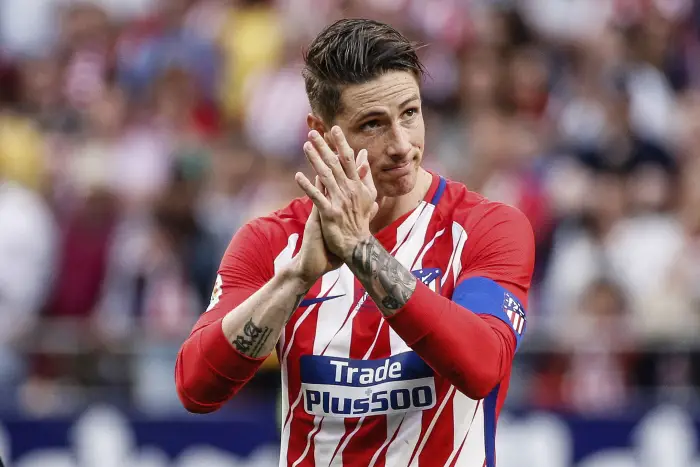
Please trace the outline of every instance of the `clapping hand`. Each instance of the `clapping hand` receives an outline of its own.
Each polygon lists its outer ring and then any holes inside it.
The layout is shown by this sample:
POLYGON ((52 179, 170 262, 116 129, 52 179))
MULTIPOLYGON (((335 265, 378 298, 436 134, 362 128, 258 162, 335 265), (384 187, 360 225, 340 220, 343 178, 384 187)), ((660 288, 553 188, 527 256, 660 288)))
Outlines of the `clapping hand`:
POLYGON ((318 132, 313 129, 309 134, 309 140, 304 145, 305 155, 318 176, 319 183, 313 184, 303 173, 296 173, 295 180, 314 203, 320 217, 323 236, 326 246, 330 252, 345 262, 349 261, 356 245, 371 236, 370 222, 379 209, 376 200, 377 192, 372 178, 365 148, 360 150, 355 158, 355 151, 349 145, 341 129, 336 126, 331 129, 331 138, 337 150, 337 155, 318 132))

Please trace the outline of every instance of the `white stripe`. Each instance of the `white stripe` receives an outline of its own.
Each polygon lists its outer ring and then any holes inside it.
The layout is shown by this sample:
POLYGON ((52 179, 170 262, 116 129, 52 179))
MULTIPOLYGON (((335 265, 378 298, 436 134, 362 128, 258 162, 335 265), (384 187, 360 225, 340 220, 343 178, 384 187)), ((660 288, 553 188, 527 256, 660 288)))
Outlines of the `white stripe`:
MULTIPOLYGON (((417 443, 422 429, 422 418, 424 412, 421 411, 417 412, 409 412, 405 413, 405 418, 394 441, 390 443, 387 449, 386 460, 385 466, 406 466, 417 443)), ((387 418, 396 418, 396 416, 387 418)))
MULTIPOLYGON (((411 232, 417 221, 421 216, 424 210, 429 204, 422 202, 397 229, 396 239, 396 245, 403 245, 408 236, 411 232)), ((394 247, 394 252, 396 249, 394 247)))
MULTIPOLYGON (((293 329, 291 338, 282 358, 282 361, 286 361, 293 344, 298 329, 307 317, 308 317, 318 304, 313 304, 307 308, 300 318, 296 322, 293 329)), ((335 283, 339 278, 339 272, 337 270, 324 274, 321 279, 321 289, 317 297, 324 296, 335 283)))
MULTIPOLYGON (((467 434, 463 445, 456 462, 455 467, 482 467, 485 459, 484 414, 484 405, 483 401, 478 408, 467 434)), ((447 466, 457 454, 455 450, 446 463, 447 466)))
POLYGON ((438 238, 443 235, 445 229, 443 229, 436 233, 436 234, 425 246, 418 259, 412 269, 422 269, 423 260, 426 254, 430 249, 438 238))
POLYGON ((458 222, 453 222, 452 227, 452 233, 453 239, 458 238, 457 244, 455 246, 453 240, 454 254, 454 260, 452 263, 453 281, 453 285, 455 285, 458 277, 462 269, 461 259, 462 251, 467 239, 467 234, 463 227, 458 222))
POLYGON ((287 455, 289 444, 290 435, 291 433, 290 428, 294 417, 293 416, 294 411, 302 399, 302 392, 300 389, 296 399, 289 410, 290 411, 285 410, 288 406, 288 387, 286 383, 289 380, 286 374, 286 364, 282 364, 283 379, 282 388, 282 407, 283 421, 286 421, 282 430, 282 434, 280 458, 280 467, 287 465, 287 455), (287 419, 287 414, 291 413, 291 416, 287 419))
POLYGON ((379 336, 380 336, 381 330, 385 321, 386 320, 382 319, 381 318, 374 340, 366 353, 363 357, 363 361, 364 360, 368 359, 372 352, 374 348, 379 336))
POLYGON ((358 432, 362 425, 365 417, 361 417, 356 424, 354 429, 346 438, 341 445, 337 452, 335 457, 332 462, 329 466, 338 467, 343 467, 342 454, 345 449, 349 443, 352 437, 358 432))
MULTIPOLYGON (((461 254, 464 244, 467 239, 467 234, 464 230, 459 224, 453 223, 452 230, 452 234, 453 248, 447 267, 444 272, 442 277, 441 284, 443 286, 450 275, 449 273, 452 268, 453 264, 455 260, 461 254), (456 229, 456 225, 461 228, 456 229)), ((456 282, 456 277, 452 280, 456 282)))
MULTIPOLYGON (((396 252, 394 256, 402 265, 408 268, 412 267, 417 257, 425 242, 427 232, 435 207, 430 204, 424 203, 425 207, 422 209, 420 217, 416 221, 415 227, 411 231, 410 236, 396 252)), ((392 328, 389 327, 390 335, 391 355, 395 355, 401 353, 411 350, 392 328)))
MULTIPOLYGON (((371 459, 368 467, 373 467, 377 461, 381 453, 388 444, 389 444, 397 430, 402 426, 403 417, 387 417, 387 436, 384 442, 377 450, 371 459)), ((392 466, 396 464, 390 464, 387 456, 385 464, 387 466, 392 466)))
POLYGON ((414 458, 410 466, 417 466, 420 455, 440 416, 445 407, 448 402, 452 397, 455 392, 455 386, 450 386, 450 387, 429 425, 417 450, 414 458))
POLYGON ((274 268, 275 274, 282 268, 288 265, 291 261, 299 238, 299 234, 295 233, 289 236, 287 245, 277 256, 274 261, 274 268))
POLYGON ((355 300, 354 291, 355 277, 346 264, 334 272, 338 280, 327 295, 343 295, 335 299, 322 302, 319 307, 313 349, 313 355, 319 355, 328 347, 324 355, 348 358, 350 345, 350 334, 343 335, 347 339, 335 338, 336 334, 342 331, 343 323, 348 315, 355 300))
MULTIPOLYGON (((475 415, 475 410, 481 412, 481 422, 483 426, 483 410, 481 410, 481 404, 476 400, 471 399, 459 391, 456 391, 453 401, 453 424, 454 428, 453 445, 453 449, 450 458, 446 461, 446 465, 450 464, 463 442, 472 425, 472 420, 476 421, 478 414, 475 415)), ((481 441, 483 445, 483 427, 481 441)), ((471 433, 468 435, 471 437, 471 433)), ((480 460, 483 462, 483 458, 480 460)))
MULTIPOLYGON (((346 264, 338 270, 338 281, 329 294, 342 296, 322 303, 319 308, 313 347, 313 354, 349 358, 352 332, 352 318, 360 307, 359 303, 353 307, 355 300, 354 288, 356 279, 346 264)), ((344 418, 325 417, 323 423, 316 436, 314 446, 314 458, 316 465, 329 466, 334 453, 346 431, 344 418)))

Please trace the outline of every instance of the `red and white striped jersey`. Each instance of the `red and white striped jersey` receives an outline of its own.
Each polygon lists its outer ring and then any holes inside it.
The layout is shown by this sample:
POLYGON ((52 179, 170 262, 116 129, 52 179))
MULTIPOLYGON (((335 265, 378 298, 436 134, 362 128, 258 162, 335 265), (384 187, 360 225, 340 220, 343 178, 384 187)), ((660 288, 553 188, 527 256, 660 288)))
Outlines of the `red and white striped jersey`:
MULTIPOLYGON (((391 319, 385 319, 347 265, 324 275, 313 287, 289 320, 277 346, 283 389, 281 451, 280 466, 438 466, 493 467, 496 419, 509 385, 511 355, 525 328, 525 305, 532 272, 532 233, 511 242, 514 251, 491 251, 493 246, 502 244, 499 237, 519 235, 514 231, 504 232, 500 225, 529 225, 520 212, 511 207, 489 201, 458 184, 433 174, 433 183, 422 203, 375 235, 379 242, 434 293, 452 300, 456 285, 468 279, 487 279, 502 288, 498 306, 501 325, 508 320, 508 333, 513 345, 499 384, 485 397, 473 400, 452 384, 459 376, 438 374, 397 332, 391 319), (509 261, 507 256, 520 255, 516 261, 509 261)), ((223 261, 212 302, 195 330, 226 313, 265 283, 292 259, 300 247, 304 226, 312 206, 308 198, 300 198, 275 214, 254 220, 237 233, 223 261)), ((440 356, 448 364, 464 349, 454 348, 440 356)))

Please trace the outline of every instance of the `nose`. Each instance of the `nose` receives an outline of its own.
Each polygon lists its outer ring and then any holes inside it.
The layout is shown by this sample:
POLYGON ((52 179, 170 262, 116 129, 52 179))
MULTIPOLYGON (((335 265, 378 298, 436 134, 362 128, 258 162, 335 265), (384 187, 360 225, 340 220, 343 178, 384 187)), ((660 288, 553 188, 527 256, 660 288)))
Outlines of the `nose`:
POLYGON ((398 161, 405 159, 411 150, 412 146, 411 144, 408 130, 398 123, 394 123, 390 132, 387 133, 387 153, 393 160, 398 161))

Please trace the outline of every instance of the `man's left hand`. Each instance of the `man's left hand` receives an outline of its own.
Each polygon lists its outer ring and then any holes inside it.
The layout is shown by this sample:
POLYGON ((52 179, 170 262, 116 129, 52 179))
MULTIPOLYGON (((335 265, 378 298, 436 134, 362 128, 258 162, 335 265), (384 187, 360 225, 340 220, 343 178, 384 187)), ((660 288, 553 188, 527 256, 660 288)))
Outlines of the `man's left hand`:
POLYGON ((295 174, 295 180, 311 199, 319 211, 324 239, 329 250, 344 261, 349 261, 357 243, 371 236, 369 223, 379 209, 376 200, 377 193, 373 182, 365 148, 360 150, 356 159, 354 150, 350 147, 341 129, 336 126, 331 129, 331 138, 337 149, 337 154, 332 150, 322 136, 314 130, 309 133, 309 140, 304 145, 305 155, 325 188, 325 194, 301 173, 295 174))

